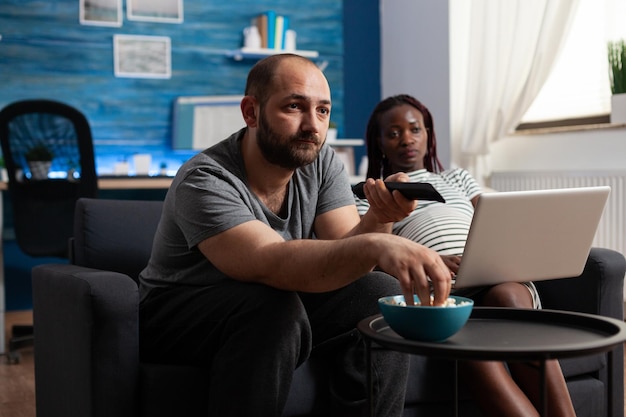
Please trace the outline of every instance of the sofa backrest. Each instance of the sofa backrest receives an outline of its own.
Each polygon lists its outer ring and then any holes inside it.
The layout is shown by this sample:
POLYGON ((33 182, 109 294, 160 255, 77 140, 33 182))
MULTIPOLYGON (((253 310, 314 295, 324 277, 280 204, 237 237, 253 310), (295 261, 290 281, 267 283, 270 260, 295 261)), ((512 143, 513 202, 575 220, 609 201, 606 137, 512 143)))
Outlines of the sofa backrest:
POLYGON ((140 272, 147 264, 151 253, 153 238, 159 222, 163 205, 163 201, 148 201, 80 198, 76 204, 74 227, 74 235, 71 245, 71 262, 77 265, 92 268, 124 273, 136 281, 140 272))

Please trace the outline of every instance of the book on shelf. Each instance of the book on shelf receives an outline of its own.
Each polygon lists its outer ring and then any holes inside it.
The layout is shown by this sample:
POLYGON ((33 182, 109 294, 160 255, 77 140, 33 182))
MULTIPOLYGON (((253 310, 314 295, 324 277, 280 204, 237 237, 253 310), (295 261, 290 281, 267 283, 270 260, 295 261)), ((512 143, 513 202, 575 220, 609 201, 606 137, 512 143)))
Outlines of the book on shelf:
POLYGON ((253 19, 253 23, 257 26, 261 39, 261 48, 281 50, 285 49, 285 33, 289 30, 290 22, 289 18, 285 16, 277 15, 273 10, 269 10, 261 14, 260 14, 253 19))
POLYGON ((275 43, 275 38, 274 40, 275 35, 276 13, 270 10, 265 13, 267 17, 267 40, 268 38, 267 47, 273 50, 275 43))
POLYGON ((268 48, 268 30, 267 25, 268 19, 266 14, 261 14, 256 17, 255 22, 259 32, 261 40, 261 48, 268 48))
POLYGON ((285 49, 285 34, 288 29, 289 25, 289 19, 284 16, 276 16, 275 30, 274 41, 274 49, 285 49))

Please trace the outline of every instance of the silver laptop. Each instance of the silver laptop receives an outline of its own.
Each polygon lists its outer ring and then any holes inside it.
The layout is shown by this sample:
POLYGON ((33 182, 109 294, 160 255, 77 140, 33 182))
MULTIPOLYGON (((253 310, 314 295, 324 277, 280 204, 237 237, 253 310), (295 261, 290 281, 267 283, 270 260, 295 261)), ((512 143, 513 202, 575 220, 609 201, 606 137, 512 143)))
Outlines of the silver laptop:
POLYGON ((479 198, 470 229, 459 270, 453 288, 490 285, 506 282, 536 281, 577 276, 582 273, 601 217, 610 192, 610 186, 528 191, 484 193, 479 198))

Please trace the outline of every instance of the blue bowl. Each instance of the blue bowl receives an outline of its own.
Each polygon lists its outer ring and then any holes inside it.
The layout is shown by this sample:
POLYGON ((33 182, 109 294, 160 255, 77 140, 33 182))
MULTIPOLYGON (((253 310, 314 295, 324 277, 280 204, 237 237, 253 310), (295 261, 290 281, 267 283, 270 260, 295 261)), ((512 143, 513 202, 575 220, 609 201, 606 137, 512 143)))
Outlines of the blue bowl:
POLYGON ((445 306, 419 306, 419 299, 415 295, 415 306, 404 306, 405 299, 403 295, 382 297, 378 300, 379 308, 387 324, 398 334, 406 339, 418 341, 435 342, 444 341, 459 331, 466 323, 471 313, 474 303, 471 299, 458 296, 450 296, 454 301, 455 305, 445 306))

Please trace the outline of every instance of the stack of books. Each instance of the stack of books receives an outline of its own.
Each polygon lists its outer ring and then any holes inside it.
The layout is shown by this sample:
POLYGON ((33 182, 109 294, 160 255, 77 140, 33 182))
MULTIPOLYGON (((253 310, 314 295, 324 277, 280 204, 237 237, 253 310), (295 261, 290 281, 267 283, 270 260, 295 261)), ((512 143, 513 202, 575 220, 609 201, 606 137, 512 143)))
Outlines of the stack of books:
POLYGON ((261 39, 261 47, 263 48, 280 50, 285 49, 285 34, 289 28, 289 17, 278 15, 273 11, 270 10, 257 16, 253 20, 253 24, 257 26, 261 39))

